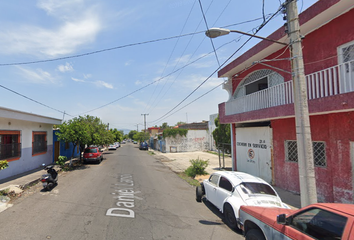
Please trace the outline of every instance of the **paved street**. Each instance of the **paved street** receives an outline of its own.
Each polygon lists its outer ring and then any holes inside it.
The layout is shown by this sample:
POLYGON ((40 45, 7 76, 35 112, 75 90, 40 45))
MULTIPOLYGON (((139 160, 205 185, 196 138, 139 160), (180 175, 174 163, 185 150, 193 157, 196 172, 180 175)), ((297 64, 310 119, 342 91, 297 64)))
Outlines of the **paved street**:
POLYGON ((124 239, 243 239, 240 234, 229 229, 223 222, 222 217, 215 207, 211 206, 207 203, 196 203, 195 198, 195 189, 181 179, 166 166, 145 151, 141 151, 134 144, 126 144, 115 151, 105 152, 105 159, 100 165, 89 164, 79 170, 61 174, 59 180, 59 184, 50 192, 42 192, 40 183, 31 188, 32 194, 19 198, 12 207, 0 213, 1 239, 124 239))

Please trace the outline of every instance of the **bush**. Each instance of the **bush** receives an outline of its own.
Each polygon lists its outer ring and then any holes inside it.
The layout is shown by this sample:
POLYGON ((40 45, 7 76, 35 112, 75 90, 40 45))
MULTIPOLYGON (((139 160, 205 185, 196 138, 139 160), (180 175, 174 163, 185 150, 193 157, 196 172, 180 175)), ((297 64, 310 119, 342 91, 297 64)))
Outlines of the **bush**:
POLYGON ((7 160, 1 160, 0 163, 0 170, 6 169, 8 167, 8 163, 7 160))
POLYGON ((202 160, 198 158, 199 159, 194 159, 190 160, 190 161, 192 165, 185 170, 185 174, 193 178, 197 175, 204 175, 208 174, 205 170, 205 168, 209 165, 209 161, 207 160, 202 160))
POLYGON ((66 160, 67 162, 67 157, 65 156, 59 156, 57 162, 56 160, 56 164, 61 165, 59 166, 63 168, 65 165, 66 160))

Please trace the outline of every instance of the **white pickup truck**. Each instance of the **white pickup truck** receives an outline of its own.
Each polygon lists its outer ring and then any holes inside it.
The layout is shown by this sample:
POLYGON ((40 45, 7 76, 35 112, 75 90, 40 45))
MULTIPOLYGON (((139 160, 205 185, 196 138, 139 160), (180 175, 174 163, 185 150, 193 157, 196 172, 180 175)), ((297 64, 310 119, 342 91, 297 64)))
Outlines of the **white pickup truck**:
POLYGON ((339 239, 346 240, 350 240, 354 239, 354 204, 326 203, 320 204, 313 204, 298 210, 250 206, 241 206, 239 213, 239 220, 238 225, 243 231, 246 240, 275 240, 279 239, 284 240, 292 239, 311 240, 315 239, 322 240, 335 240, 339 239))

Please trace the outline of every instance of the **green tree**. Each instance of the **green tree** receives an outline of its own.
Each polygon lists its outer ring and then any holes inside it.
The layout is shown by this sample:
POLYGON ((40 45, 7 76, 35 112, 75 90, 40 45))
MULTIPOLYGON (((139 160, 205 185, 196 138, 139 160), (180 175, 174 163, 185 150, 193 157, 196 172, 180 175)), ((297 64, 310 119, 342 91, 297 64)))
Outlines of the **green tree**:
POLYGON ((141 142, 143 142, 149 139, 149 134, 147 131, 146 133, 142 132, 138 132, 133 136, 133 140, 141 142))
POLYGON ((167 122, 164 122, 161 126, 160 128, 164 130, 165 129, 171 128, 170 127, 167 122))
POLYGON ((219 117, 218 116, 215 120, 216 129, 212 132, 215 141, 216 147, 220 150, 231 152, 231 135, 230 124, 220 124, 219 119, 219 117))
POLYGON ((111 131, 114 136, 114 142, 122 142, 124 134, 123 131, 120 131, 115 128, 111 130, 111 131))
POLYGON ((107 130, 107 125, 102 123, 102 122, 99 118, 87 115, 88 116, 81 116, 71 119, 67 121, 58 126, 59 130, 57 133, 58 139, 67 142, 72 143, 74 147, 70 160, 70 166, 72 163, 72 157, 77 146, 81 147, 80 148, 80 157, 85 145, 101 145, 108 144, 114 142, 114 134, 107 130))
POLYGON ((180 121, 178 122, 177 123, 175 126, 178 126, 186 124, 185 122, 180 121))
POLYGON ((131 130, 128 134, 128 138, 130 139, 134 139, 134 135, 138 133, 139 132, 135 130, 131 130))

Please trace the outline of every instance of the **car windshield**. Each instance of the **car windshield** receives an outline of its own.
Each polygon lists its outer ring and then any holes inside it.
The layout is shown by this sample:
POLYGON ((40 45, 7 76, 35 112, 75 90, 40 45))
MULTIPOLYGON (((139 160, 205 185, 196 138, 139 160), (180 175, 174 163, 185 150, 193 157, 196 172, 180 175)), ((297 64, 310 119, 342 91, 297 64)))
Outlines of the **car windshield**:
POLYGON ((97 153, 97 149, 85 149, 84 153, 97 153))
POLYGON ((261 183, 251 183, 243 182, 245 183, 241 183, 240 186, 242 190, 245 194, 261 194, 272 195, 276 196, 276 194, 273 189, 269 186, 265 184, 261 183))

